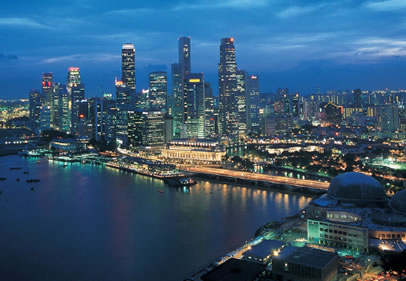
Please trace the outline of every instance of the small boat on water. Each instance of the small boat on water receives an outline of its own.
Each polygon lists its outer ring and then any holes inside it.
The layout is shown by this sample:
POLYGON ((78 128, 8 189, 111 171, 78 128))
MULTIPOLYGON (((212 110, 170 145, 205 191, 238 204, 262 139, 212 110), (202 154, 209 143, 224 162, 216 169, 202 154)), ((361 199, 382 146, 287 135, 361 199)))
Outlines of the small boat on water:
POLYGON ((0 177, 0 181, 4 181, 8 179, 5 177, 0 177))
POLYGON ((24 171, 23 174, 29 174, 29 171, 24 171))
POLYGON ((40 164, 42 162, 39 160, 38 159, 37 164, 40 164))
POLYGON ((65 168, 69 165, 65 164, 64 163, 63 168, 65 168))
POLYGON ((40 182, 40 179, 27 179, 26 182, 29 183, 40 182))
POLYGON ((175 187, 187 187, 196 184, 196 181, 191 178, 187 177, 173 177, 175 178, 170 178, 164 179, 164 182, 169 185, 175 187))
POLYGON ((8 169, 13 170, 19 170, 23 168, 19 167, 11 167, 8 169))

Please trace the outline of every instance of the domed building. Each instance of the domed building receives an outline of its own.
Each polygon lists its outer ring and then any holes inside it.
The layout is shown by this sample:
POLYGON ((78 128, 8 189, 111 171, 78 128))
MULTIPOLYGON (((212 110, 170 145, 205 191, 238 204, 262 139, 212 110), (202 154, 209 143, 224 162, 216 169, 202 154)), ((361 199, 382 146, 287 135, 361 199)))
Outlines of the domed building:
POLYGON ((390 207, 396 212, 401 214, 406 215, 406 189, 403 190, 398 192, 391 198, 391 199, 389 203, 390 207))
POLYGON ((353 203, 360 206, 366 206, 383 205, 387 202, 387 198, 383 186, 375 179, 362 173, 349 172, 341 174, 333 179, 328 190, 328 196, 336 200, 340 203, 353 203))
POLYGON ((378 181, 371 177, 361 173, 349 172, 335 177, 331 182, 327 193, 311 201, 308 210, 307 230, 309 242, 340 249, 354 250, 358 252, 381 251, 401 252, 406 250, 406 190, 399 192, 389 201, 383 187, 378 181))

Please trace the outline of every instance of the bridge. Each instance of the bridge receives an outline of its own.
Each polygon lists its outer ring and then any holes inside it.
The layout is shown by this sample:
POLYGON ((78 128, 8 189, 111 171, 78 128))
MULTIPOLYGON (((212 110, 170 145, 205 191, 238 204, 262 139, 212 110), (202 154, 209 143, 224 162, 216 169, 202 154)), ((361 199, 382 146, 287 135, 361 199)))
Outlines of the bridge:
POLYGON ((213 178, 217 180, 224 180, 242 184, 247 184, 265 187, 272 187, 280 189, 305 192, 307 191, 314 192, 327 191, 330 183, 326 181, 320 181, 300 179, 262 174, 240 171, 204 166, 183 166, 181 169, 188 171, 207 178, 213 178))

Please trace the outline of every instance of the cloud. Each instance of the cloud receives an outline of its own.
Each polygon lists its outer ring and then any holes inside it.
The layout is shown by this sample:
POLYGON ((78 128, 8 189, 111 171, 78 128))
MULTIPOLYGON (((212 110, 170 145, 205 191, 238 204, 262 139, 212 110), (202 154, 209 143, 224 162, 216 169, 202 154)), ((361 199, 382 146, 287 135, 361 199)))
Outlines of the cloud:
POLYGON ((108 11, 104 14, 109 15, 127 15, 138 14, 142 14, 140 13, 146 14, 154 11, 153 9, 143 8, 137 8, 135 9, 121 9, 108 11))
POLYGON ((75 54, 63 56, 59 56, 47 58, 41 60, 41 63, 48 64, 64 62, 86 62, 84 61, 91 62, 104 62, 118 60, 122 57, 121 56, 117 54, 101 53, 92 53, 88 54, 75 54))
POLYGON ((179 11, 177 10, 195 9, 199 9, 222 8, 236 8, 240 9, 245 8, 259 8, 268 6, 270 0, 258 0, 254 1, 250 0, 229 0, 217 1, 209 0, 211 1, 205 0, 207 1, 200 1, 194 4, 187 3, 185 2, 173 7, 172 10, 179 11))
POLYGON ((19 59, 18 56, 17 56, 13 54, 4 54, 0 53, 0 62, 4 62, 15 61, 19 59))
POLYGON ((280 12, 278 15, 281 18, 289 18, 305 14, 310 13, 314 11, 318 10, 326 6, 325 4, 318 4, 320 5, 310 6, 292 6, 280 12))
POLYGON ((366 7, 368 7, 368 8, 380 11, 395 11, 401 9, 405 9, 406 7, 406 1, 404 0, 388 0, 386 1, 370 1, 366 3, 366 7))
POLYGON ((24 27, 40 29, 52 29, 52 27, 33 20, 28 18, 18 17, 10 17, 6 18, 0 18, 0 26, 7 26, 20 27, 24 27))

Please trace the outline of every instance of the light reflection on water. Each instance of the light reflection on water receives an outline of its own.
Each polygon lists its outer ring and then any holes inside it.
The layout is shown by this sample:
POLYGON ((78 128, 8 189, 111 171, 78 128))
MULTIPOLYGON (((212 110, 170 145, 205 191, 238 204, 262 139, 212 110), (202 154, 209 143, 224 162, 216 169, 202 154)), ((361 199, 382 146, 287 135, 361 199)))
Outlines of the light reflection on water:
POLYGON ((308 197, 221 183, 214 183, 202 180, 188 190, 168 187, 160 180, 98 166, 84 165, 80 163, 68 164, 65 168, 63 163, 31 160, 25 160, 16 156, 0 157, 0 176, 6 175, 8 180, 0 183, 0 221, 2 225, 2 250, 0 254, 0 268, 4 274, 14 276, 13 280, 162 280, 162 276, 166 276, 165 280, 181 280, 219 256, 231 251, 252 237, 257 228, 270 221, 294 214, 310 202, 308 197), (30 191, 25 178, 40 178, 41 182, 35 185, 35 192, 30 191), (30 171, 30 175, 22 175, 22 171, 9 171, 9 166, 24 166, 30 171), (21 182, 16 182, 17 177, 21 178, 21 182))

